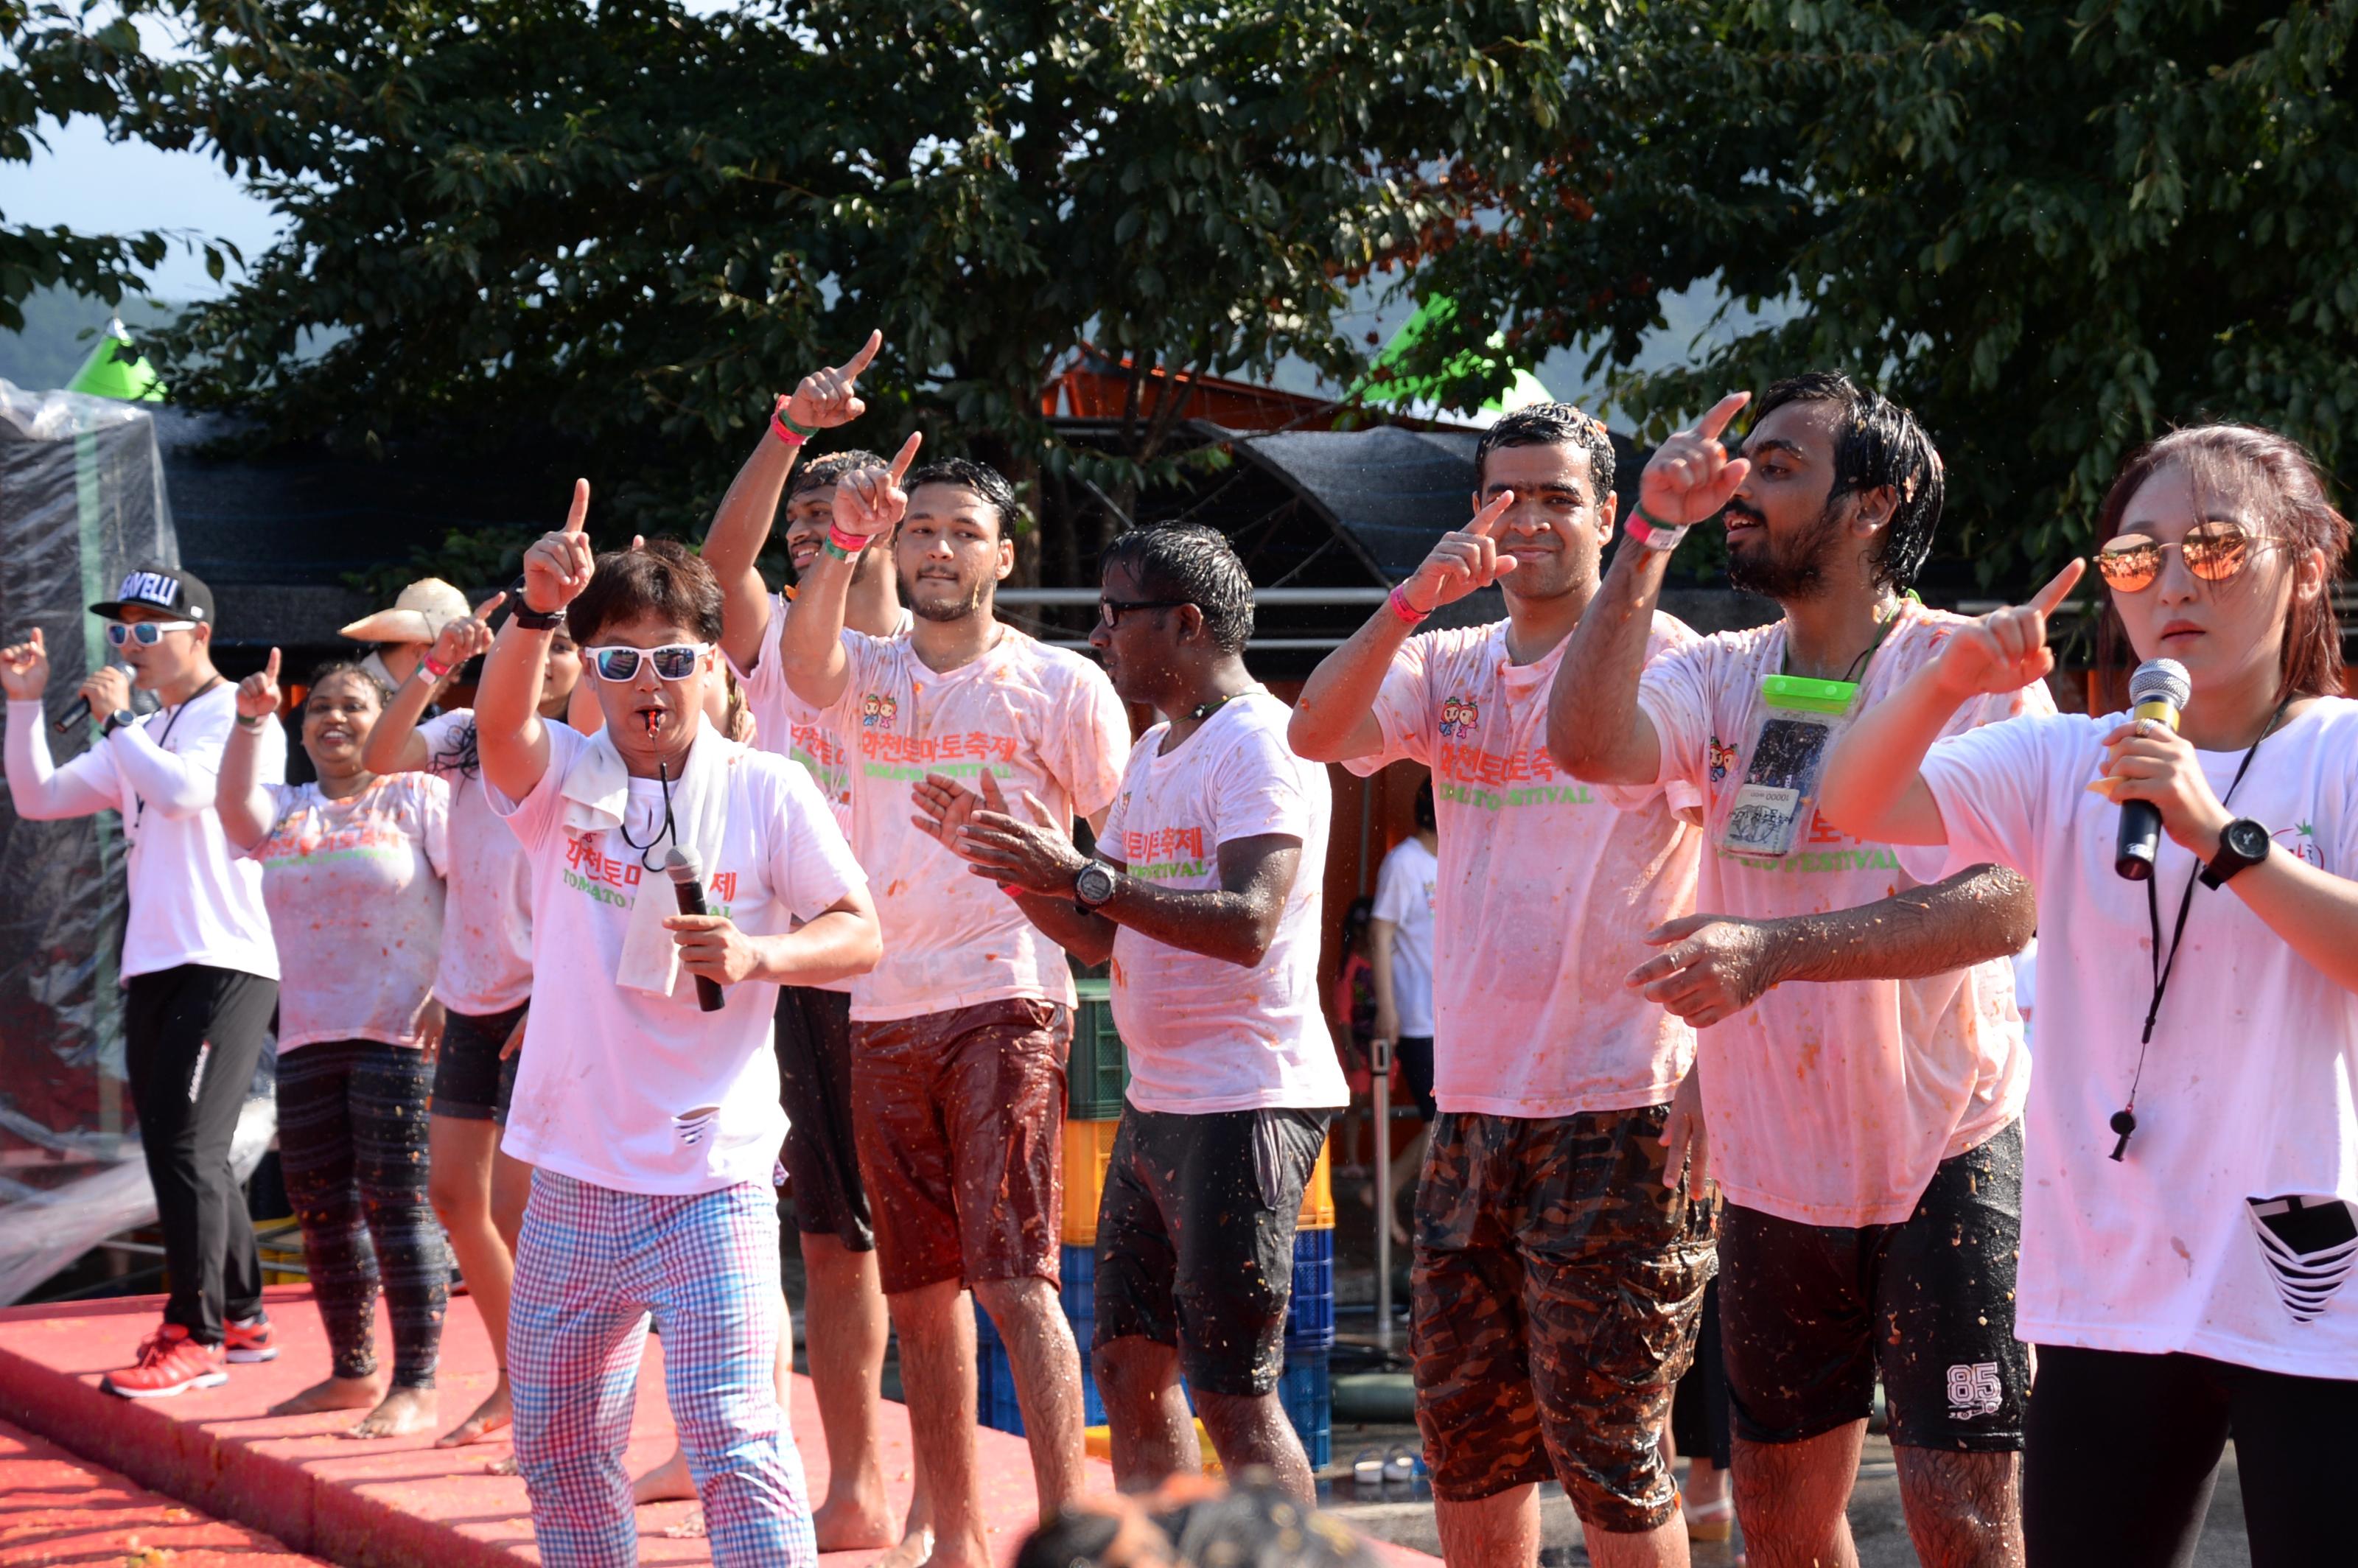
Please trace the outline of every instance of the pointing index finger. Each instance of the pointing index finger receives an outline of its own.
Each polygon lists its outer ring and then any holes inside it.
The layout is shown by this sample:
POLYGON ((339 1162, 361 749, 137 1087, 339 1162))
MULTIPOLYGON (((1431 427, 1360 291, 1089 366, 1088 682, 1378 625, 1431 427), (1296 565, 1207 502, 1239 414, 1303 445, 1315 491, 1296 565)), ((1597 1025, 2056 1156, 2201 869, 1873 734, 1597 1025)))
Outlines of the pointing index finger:
POLYGON ((1694 426, 1695 434, 1707 438, 1716 438, 1737 412, 1749 402, 1750 395, 1747 390, 1730 394, 1723 397, 1694 426))
POLYGON ((868 367, 881 348, 882 341, 881 330, 871 330, 869 338, 860 350, 839 368, 838 373, 848 380, 858 377, 868 367))
POLYGON ((278 677, 281 666, 281 650, 274 645, 267 657, 265 671, 265 677, 275 684, 278 677))
POLYGON ((896 455, 889 470, 890 481, 897 487, 909 469, 922 443, 922 433, 913 431, 896 455))
POLYGON ((2086 566, 2082 558, 2075 557, 2031 600, 2029 606, 2043 616, 2052 614, 2061 604, 2083 574, 2086 566))
POLYGON ((1508 490, 1499 492, 1483 504, 1467 524, 1465 532, 1483 537, 1491 536, 1507 510, 1512 505, 1516 498, 1513 491, 1508 490))
POLYGON ((501 590, 474 610, 472 618, 480 622, 487 622, 507 596, 505 590, 501 590))
POLYGON ((585 478, 579 478, 563 530, 567 534, 580 534, 584 529, 590 492, 590 481, 585 478))

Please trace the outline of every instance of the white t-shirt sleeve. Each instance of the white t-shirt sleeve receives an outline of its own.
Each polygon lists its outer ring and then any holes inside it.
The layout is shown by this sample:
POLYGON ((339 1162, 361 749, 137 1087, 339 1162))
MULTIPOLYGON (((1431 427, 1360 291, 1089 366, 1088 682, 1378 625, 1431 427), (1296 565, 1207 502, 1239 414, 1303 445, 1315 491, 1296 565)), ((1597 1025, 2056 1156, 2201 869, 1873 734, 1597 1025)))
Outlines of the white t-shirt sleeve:
POLYGON ((797 921, 812 920, 867 881, 818 789, 800 764, 788 764, 771 774, 780 784, 773 805, 777 819, 764 837, 771 847, 770 878, 779 901, 797 921))
POLYGON ((1286 749, 1282 730, 1254 730, 1246 744, 1232 747, 1223 757, 1214 782, 1213 821, 1215 845, 1262 836, 1284 836, 1306 842, 1311 835, 1314 804, 1305 786, 1303 764, 1286 749))
POLYGON ((1411 919, 1411 900, 1421 902, 1427 896, 1409 871, 1400 847, 1396 846, 1382 861, 1379 873, 1371 916, 1399 925, 1411 919))
POLYGON ((1347 760, 1343 765, 1357 776, 1369 776, 1394 762, 1404 760, 1431 763, 1432 706, 1428 673, 1428 654, 1433 645, 1432 633, 1410 636, 1395 655, 1379 688, 1372 708, 1382 736, 1382 747, 1374 753, 1347 760))
MULTIPOLYGON (((1637 698, 1639 708, 1653 724, 1659 745, 1659 764, 1654 784, 1661 787, 1679 781, 1698 793, 1707 772, 1713 715, 1713 665, 1717 645, 1712 640, 1701 640, 1660 652, 1642 671, 1637 698)), ((1617 805, 1637 805, 1646 797, 1624 798, 1624 792, 1616 792, 1617 805)))
POLYGON ((94 744, 59 768, 52 763, 47 740, 48 716, 40 700, 11 700, 7 707, 6 772, 13 805, 18 816, 27 820, 53 820, 90 815, 102 810, 123 809, 122 780, 108 745, 94 744))
POLYGON ((565 723, 546 723, 544 727, 550 749, 546 767, 533 790, 522 801, 511 800, 486 773, 481 782, 494 813, 504 820, 527 849, 538 849, 553 836, 562 819, 562 782, 589 740, 565 723))
POLYGON ((422 774, 416 778, 421 832, 421 843, 428 864, 436 875, 447 880, 449 873, 450 849, 449 829, 452 787, 444 778, 422 774))
POLYGON ((2057 758, 2079 750, 2072 742, 2086 720, 2049 715, 1986 724, 1937 741, 1929 752, 1920 772, 1941 816, 1947 840, 1943 875, 1974 864, 1998 863, 2037 880, 2035 860, 2055 804, 2057 758))
POLYGON ((1121 841, 1131 791, 1127 786, 1131 771, 1138 767, 1148 748, 1159 744, 1167 726, 1159 724, 1150 728, 1133 748, 1124 773, 1124 788, 1119 789, 1107 809, 1107 816, 1101 830, 1097 835, 1097 855, 1126 865, 1129 859, 1121 841))
POLYGON ((1128 716, 1109 680, 1093 665, 1081 665, 1069 675, 1061 722, 1055 736, 1058 754, 1050 760, 1050 772, 1063 784, 1077 817, 1089 817, 1105 809, 1120 790, 1131 743, 1128 716))

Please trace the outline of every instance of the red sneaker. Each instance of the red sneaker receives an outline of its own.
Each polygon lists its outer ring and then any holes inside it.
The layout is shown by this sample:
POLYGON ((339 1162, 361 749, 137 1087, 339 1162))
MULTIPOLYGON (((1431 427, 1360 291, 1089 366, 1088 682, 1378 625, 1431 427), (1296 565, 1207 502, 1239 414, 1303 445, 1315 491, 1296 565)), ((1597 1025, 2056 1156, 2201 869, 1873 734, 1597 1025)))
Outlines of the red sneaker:
POLYGON ((135 1366, 106 1375, 101 1384, 103 1390, 128 1399, 167 1398, 189 1389, 218 1386, 227 1381, 220 1348, 198 1345, 181 1325, 167 1323, 143 1342, 135 1366))
POLYGON ((226 1321, 224 1325, 224 1359, 234 1364, 266 1362, 275 1359, 278 1352, 273 1339, 271 1323, 264 1314, 258 1313, 249 1319, 226 1321))

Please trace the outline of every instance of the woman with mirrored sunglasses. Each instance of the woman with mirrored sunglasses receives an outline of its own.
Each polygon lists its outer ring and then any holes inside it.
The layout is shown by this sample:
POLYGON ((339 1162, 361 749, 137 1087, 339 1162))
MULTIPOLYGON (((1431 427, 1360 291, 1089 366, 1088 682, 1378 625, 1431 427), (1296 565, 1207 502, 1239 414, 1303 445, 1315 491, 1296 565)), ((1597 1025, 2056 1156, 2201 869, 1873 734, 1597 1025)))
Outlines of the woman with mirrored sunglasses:
POLYGON ((2025 1459, 2025 1536, 2032 1568, 2103 1563, 2134 1568, 2190 1562, 2225 1442, 2233 1437, 2254 1564, 2315 1563, 2318 1508, 2358 1466, 2358 703, 2346 698, 2333 593, 2352 536, 2305 452, 2272 432, 2216 424, 2172 432, 2128 459, 2099 511, 2097 569, 2107 589, 2104 645, 2179 665, 2187 696, 2174 709, 2013 720, 1932 744, 1942 719, 1964 696, 2051 671, 2047 622, 2081 577, 2075 561, 2029 603, 1975 622, 1905 691, 1854 729, 1828 763, 1820 810, 1846 830, 2018 869, 2037 888, 2042 952, 2039 1056, 2028 1099, 2018 1332, 2039 1347, 2025 1459), (2151 803, 2167 837, 2142 879, 2115 866, 2121 802, 2151 803))

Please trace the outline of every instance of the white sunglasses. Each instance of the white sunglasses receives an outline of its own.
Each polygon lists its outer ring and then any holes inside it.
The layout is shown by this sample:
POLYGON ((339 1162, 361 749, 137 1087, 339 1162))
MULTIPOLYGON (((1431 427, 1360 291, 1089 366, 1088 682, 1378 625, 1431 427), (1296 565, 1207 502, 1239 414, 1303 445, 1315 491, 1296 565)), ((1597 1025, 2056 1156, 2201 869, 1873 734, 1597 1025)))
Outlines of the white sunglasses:
POLYGON ((642 657, 650 662, 658 676, 671 682, 682 682, 693 673, 698 662, 708 654, 713 644, 703 643, 668 644, 648 649, 624 645, 603 645, 583 649, 598 676, 612 684, 627 683, 636 676, 642 657))
POLYGON ((164 633, 194 630, 198 622, 187 620, 173 621, 132 622, 110 622, 106 627, 106 636, 112 645, 120 649, 133 640, 145 646, 157 645, 164 633))

